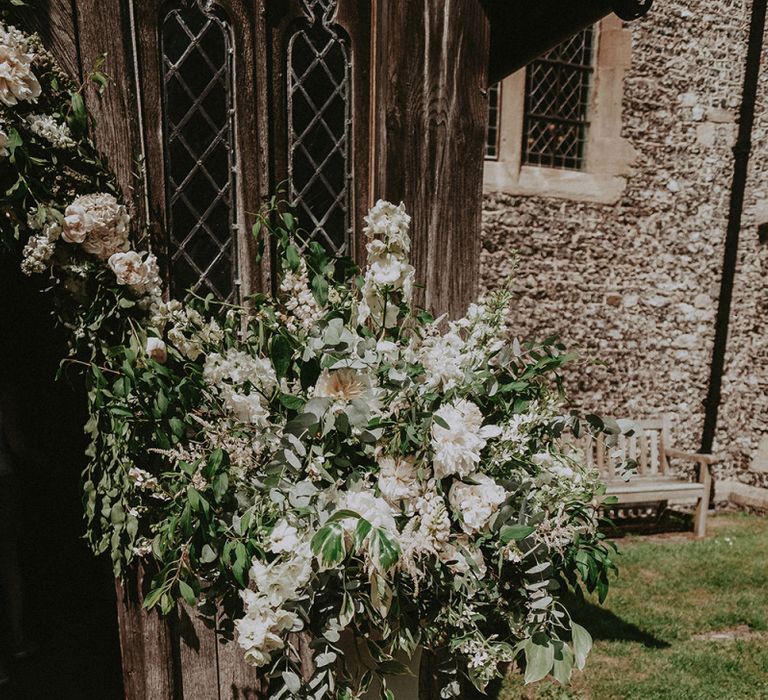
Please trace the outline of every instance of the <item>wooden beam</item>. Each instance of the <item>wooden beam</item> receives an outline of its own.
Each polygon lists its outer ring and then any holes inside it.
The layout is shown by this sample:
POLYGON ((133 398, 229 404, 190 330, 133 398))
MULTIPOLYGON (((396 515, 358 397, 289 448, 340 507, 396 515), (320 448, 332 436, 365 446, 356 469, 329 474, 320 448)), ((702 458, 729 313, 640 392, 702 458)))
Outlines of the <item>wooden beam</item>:
POLYGON ((395 202, 404 201, 412 218, 413 260, 417 273, 417 282, 425 287, 417 292, 417 300, 434 313, 448 312, 452 316, 462 315, 477 291, 479 265, 484 143, 487 115, 487 72, 490 35, 488 19, 479 0, 377 0, 375 9, 376 27, 374 51, 375 79, 373 97, 377 112, 374 116, 373 194, 395 202))

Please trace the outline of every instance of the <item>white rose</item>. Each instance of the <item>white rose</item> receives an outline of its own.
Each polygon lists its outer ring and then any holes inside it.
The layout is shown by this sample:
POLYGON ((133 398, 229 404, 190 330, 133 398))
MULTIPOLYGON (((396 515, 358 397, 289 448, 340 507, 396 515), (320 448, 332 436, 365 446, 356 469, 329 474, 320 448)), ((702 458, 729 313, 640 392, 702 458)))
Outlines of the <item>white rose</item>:
POLYGON ((270 536, 270 549, 273 553, 292 552, 299 546, 298 530, 294 527, 288 524, 286 520, 281 520, 274 527, 270 536))
MULTIPOLYGON (((356 513, 366 520, 374 527, 381 528, 391 533, 397 533, 397 528, 394 518, 394 512, 392 508, 384 499, 376 497, 371 492, 350 492, 346 494, 342 508, 356 513)), ((353 517, 342 521, 343 527, 348 530, 353 530, 357 523, 353 517)))
POLYGON ((158 338, 152 337, 148 337, 146 342, 145 351, 148 357, 163 365, 167 360, 167 350, 165 342, 158 338))
POLYGON ((108 264, 116 276, 118 284, 125 285, 133 285, 140 284, 144 279, 142 255, 134 251, 114 253, 108 260, 108 264))
POLYGON ((41 87, 32 69, 32 63, 35 57, 28 50, 28 40, 21 32, 13 27, 0 24, 0 102, 9 107, 16 105, 19 101, 35 101, 41 92, 41 87))
POLYGON ((478 407, 470 401, 459 400, 441 407, 435 414, 448 428, 434 421, 432 428, 432 445, 434 452, 433 465, 436 479, 442 479, 449 475, 466 476, 474 471, 480 460, 480 454, 487 442, 488 438, 498 436, 501 432, 497 425, 482 426, 483 416, 478 407))

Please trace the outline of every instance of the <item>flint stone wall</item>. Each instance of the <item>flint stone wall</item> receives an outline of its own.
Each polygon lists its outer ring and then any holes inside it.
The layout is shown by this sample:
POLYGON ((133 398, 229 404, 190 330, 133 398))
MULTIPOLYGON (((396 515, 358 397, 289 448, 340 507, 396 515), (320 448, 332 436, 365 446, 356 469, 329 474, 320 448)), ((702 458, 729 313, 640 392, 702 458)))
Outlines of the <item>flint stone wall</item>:
MULTIPOLYGON (((573 404, 608 415, 643 417, 665 412, 674 415, 676 444, 683 449, 698 450, 701 438, 723 253, 749 17, 749 4, 737 0, 657 2, 648 18, 633 24, 632 65, 626 75, 623 105, 623 133, 638 155, 619 203, 602 205, 548 198, 488 194, 485 201, 481 285, 492 289, 512 274, 515 250, 520 264, 513 281, 518 294, 511 318, 521 337, 541 337, 555 333, 586 357, 599 358, 604 364, 583 363, 568 374, 573 404)), ((753 149, 739 253, 721 408, 715 447, 723 461, 716 474, 719 479, 737 479, 753 486, 768 486, 768 331, 767 312, 768 243, 759 243, 757 226, 768 221, 768 67, 764 60, 753 140, 753 149)))

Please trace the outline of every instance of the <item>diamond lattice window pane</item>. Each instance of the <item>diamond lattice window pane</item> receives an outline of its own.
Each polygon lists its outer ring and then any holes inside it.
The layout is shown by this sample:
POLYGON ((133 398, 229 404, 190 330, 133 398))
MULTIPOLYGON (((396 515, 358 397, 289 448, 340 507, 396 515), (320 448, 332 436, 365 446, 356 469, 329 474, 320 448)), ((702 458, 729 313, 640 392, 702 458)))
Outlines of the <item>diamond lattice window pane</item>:
POLYGON ((228 27, 222 19, 199 6, 195 0, 191 0, 181 7, 170 11, 162 23, 162 42, 164 105, 164 138, 169 228, 170 279, 173 296, 181 298, 190 290, 201 295, 213 294, 219 300, 232 301, 236 296, 236 271, 234 157, 232 120, 231 59, 228 27))
POLYGON ((289 181, 291 198, 297 209, 300 225, 309 235, 309 239, 318 241, 334 256, 346 252, 351 229, 351 210, 350 203, 352 171, 350 153, 350 103, 351 65, 347 41, 333 21, 336 7, 335 0, 305 0, 305 9, 309 19, 292 36, 289 44, 288 67, 289 129, 289 181))
POLYGON ((499 156, 500 122, 501 118, 501 83, 497 83, 488 88, 488 116, 486 136, 485 158, 489 160, 497 160, 499 156))
POLYGON ((588 116, 593 59, 594 29, 589 27, 551 50, 528 66, 526 73, 525 110, 522 151, 522 160, 524 164, 567 169, 583 169, 584 163, 585 147, 589 125, 588 116))

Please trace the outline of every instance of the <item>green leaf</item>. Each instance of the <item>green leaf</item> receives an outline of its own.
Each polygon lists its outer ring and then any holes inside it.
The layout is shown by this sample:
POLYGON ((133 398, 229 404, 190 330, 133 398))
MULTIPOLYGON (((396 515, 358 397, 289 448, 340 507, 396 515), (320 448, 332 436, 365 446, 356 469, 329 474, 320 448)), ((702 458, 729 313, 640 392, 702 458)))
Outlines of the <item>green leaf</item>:
POLYGON ((187 604, 191 606, 195 606, 196 602, 196 596, 193 589, 190 585, 183 581, 179 581, 179 591, 181 595, 187 604))
POLYGON ((500 531, 500 539, 503 544, 506 544, 513 540, 521 540, 526 538, 536 530, 535 526, 516 524, 502 527, 500 531))
POLYGON ((71 108, 68 120, 70 128, 77 136, 85 133, 87 125, 87 114, 84 101, 82 95, 78 92, 70 92, 71 108))
POLYGON ((325 306, 328 300, 329 285, 327 279, 321 275, 316 275, 312 278, 311 287, 314 298, 321 307, 325 306))
POLYGON ((326 568, 332 568, 342 562, 346 556, 346 552, 343 534, 343 529, 340 523, 336 522, 332 522, 324 526, 316 533, 311 542, 311 548, 313 552, 319 559, 322 565, 326 568))
POLYGON ((278 378, 282 378, 286 376, 292 359, 293 351, 290 342, 284 336, 278 335, 272 339, 271 356, 275 372, 278 378))
POLYGON ((290 410, 295 410, 297 411, 303 407, 305 402, 301 397, 288 394, 281 393, 279 397, 280 403, 286 408, 290 410))
POLYGON ((203 564, 207 564, 215 561, 218 555, 214 549, 209 544, 205 544, 202 549, 200 560, 203 564))
POLYGON ((538 644, 531 641, 525 647, 526 667, 524 679, 526 684, 532 683, 540 680, 547 676, 552 669, 554 662, 554 646, 549 642, 545 645, 538 644))
POLYGON ((587 657, 591 649, 593 641, 591 635, 583 626, 571 621, 572 637, 573 647, 576 666, 581 671, 585 666, 587 657))
POLYGON ((291 244, 292 245, 287 246, 285 253, 285 259, 291 271, 295 271, 299 268, 301 260, 299 253, 295 246, 291 244))

